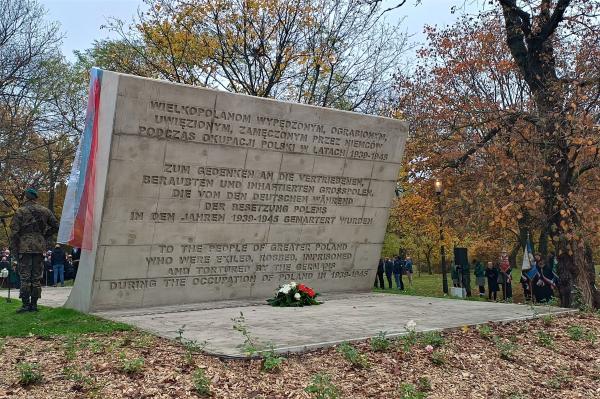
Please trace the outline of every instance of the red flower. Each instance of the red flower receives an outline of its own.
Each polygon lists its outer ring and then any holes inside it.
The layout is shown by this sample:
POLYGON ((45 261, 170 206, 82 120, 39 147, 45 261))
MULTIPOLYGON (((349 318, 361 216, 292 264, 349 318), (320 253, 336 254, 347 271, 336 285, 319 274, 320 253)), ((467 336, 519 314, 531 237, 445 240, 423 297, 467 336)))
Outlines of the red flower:
POLYGON ((299 289, 297 290, 306 294, 311 298, 313 298, 315 295, 315 291, 312 289, 308 287, 303 284, 300 284, 296 287, 299 289))

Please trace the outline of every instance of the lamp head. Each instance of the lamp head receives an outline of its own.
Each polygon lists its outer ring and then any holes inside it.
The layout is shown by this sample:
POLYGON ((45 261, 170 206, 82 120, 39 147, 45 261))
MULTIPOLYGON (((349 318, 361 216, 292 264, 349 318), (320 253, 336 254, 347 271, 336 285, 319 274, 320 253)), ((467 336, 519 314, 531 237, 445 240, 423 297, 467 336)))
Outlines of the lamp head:
POLYGON ((436 179, 434 185, 436 194, 440 195, 442 192, 442 183, 440 179, 436 179))

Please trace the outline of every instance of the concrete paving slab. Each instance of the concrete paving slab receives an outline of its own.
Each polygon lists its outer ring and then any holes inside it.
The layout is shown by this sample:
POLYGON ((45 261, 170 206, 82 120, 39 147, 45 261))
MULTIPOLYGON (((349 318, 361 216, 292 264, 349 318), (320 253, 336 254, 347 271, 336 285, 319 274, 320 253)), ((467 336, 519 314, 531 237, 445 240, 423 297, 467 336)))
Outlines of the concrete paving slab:
MULTIPOLYGON (((233 327, 233 319, 243 313, 250 334, 263 344, 272 344, 278 353, 296 352, 334 345, 344 341, 364 340, 384 331, 390 336, 406 334, 405 324, 412 319, 416 322, 416 331, 440 330, 490 322, 502 322, 532 318, 543 314, 569 312, 573 310, 551 307, 522 305, 386 294, 366 293, 362 294, 342 294, 323 297, 323 305, 301 308, 275 308, 258 301, 233 301, 206 303, 190 305, 114 311, 94 313, 104 318, 126 323, 167 338, 176 338, 179 330, 183 328, 183 338, 206 343, 206 351, 219 356, 238 357, 243 355, 240 347, 244 339, 233 327)), ((40 303, 47 306, 60 306, 68 297, 69 288, 46 288, 40 303)), ((0 295, 7 293, 1 290, 0 295)))
MULTIPOLYGON (((55 307, 60 307, 64 305, 71 291, 71 287, 42 287, 42 296, 37 303, 44 306, 55 307)), ((20 301, 19 296, 19 290, 11 289, 10 295, 12 299, 20 301)), ((8 290, 4 289, 0 291, 0 297, 8 297, 8 290)))

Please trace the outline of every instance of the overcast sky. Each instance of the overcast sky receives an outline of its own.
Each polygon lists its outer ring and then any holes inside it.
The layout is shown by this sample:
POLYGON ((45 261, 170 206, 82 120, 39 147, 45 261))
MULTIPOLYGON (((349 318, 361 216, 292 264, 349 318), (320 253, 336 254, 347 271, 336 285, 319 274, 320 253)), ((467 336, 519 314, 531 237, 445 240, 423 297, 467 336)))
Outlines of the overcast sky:
MULTIPOLYGON (((100 29, 110 16, 129 21, 136 15, 138 9, 142 4, 142 0, 38 0, 48 10, 48 19, 60 22, 64 36, 63 45, 63 53, 69 59, 73 59, 73 50, 83 50, 89 48, 94 41, 108 37, 114 37, 105 29, 100 29)), ((423 4, 414 7, 415 0, 409 0, 405 6, 390 13, 389 19, 394 21, 405 16, 403 29, 414 36, 414 40, 423 41, 422 31, 425 24, 444 26, 452 23, 457 17, 451 13, 451 5, 463 4, 463 0, 423 0, 423 4)), ((474 12, 478 6, 479 1, 467 1, 467 12, 474 12)), ((384 5, 388 7, 397 3, 390 0, 385 0, 384 5)))

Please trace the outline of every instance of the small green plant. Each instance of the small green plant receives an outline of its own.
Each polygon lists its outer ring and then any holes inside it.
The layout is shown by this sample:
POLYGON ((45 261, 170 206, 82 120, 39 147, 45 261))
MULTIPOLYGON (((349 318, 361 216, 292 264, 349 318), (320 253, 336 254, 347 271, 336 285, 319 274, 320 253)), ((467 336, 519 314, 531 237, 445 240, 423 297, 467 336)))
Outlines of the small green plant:
POLYGON ((389 348, 390 344, 389 340, 386 336, 387 333, 383 331, 380 331, 376 337, 372 337, 370 340, 370 345, 372 350, 376 352, 380 352, 385 351, 389 348))
POLYGON ((192 366, 194 363, 194 355, 199 353, 203 351, 207 344, 204 340, 201 344, 194 340, 181 339, 180 342, 183 346, 185 351, 184 354, 184 358, 185 362, 188 366, 192 366))
POLYGON ((192 381, 194 389, 197 394, 205 396, 209 396, 211 393, 210 387, 211 383, 206 375, 204 370, 198 367, 192 376, 192 381))
POLYGON ((90 339, 86 344, 89 349, 92 353, 97 354, 102 353, 105 349, 103 344, 99 341, 95 339, 90 339))
POLYGON ((240 317, 232 318, 233 324, 233 329, 239 332, 243 336, 244 340, 241 346, 241 348, 245 354, 249 357, 256 355, 260 350, 259 344, 257 340, 251 334, 246 324, 246 320, 244 314, 240 311, 240 317))
POLYGON ((425 376, 423 376, 418 378, 417 387, 419 391, 424 392, 428 392, 432 390, 432 387, 431 382, 429 378, 425 376))
POLYGON ((345 359, 351 363, 353 367, 360 368, 369 368, 370 366, 369 362, 366 356, 359 351, 358 349, 351 345, 345 342, 340 344, 337 349, 339 353, 341 353, 345 359))
POLYGON ((551 314, 547 314, 543 316, 542 317, 542 323, 547 327, 551 326, 554 322, 554 316, 551 314))
POLYGON ((433 346, 438 348, 443 346, 445 342, 445 340, 439 331, 431 331, 427 332, 422 335, 420 340, 422 345, 426 346, 429 345, 433 346))
POLYGON ((435 351, 431 353, 431 355, 430 359, 433 364, 440 366, 444 365, 446 362, 446 358, 444 353, 440 351, 435 351))
POLYGON ((329 375, 322 373, 318 373, 311 378, 311 383, 305 388, 305 392, 312 394, 315 399, 337 399, 341 393, 339 388, 333 384, 329 375))
POLYGON ((543 331, 539 331, 537 334, 538 338, 538 344, 545 347, 550 348, 554 347, 554 342, 553 338, 550 334, 543 331))
POLYGON ((493 331, 492 327, 491 326, 487 324, 483 324, 476 327, 476 329, 481 337, 485 339, 489 339, 492 337, 493 331))
POLYGON ((65 340, 64 345, 65 356, 67 360, 71 361, 75 359, 77 355, 78 347, 78 339, 76 336, 72 335, 68 335, 65 340))
POLYGON ((4 351, 4 350, 6 343, 6 339, 2 338, 0 338, 0 353, 1 355, 4 351))
POLYGON ((572 377, 571 377, 564 371, 558 371, 557 374, 548 381, 548 385, 553 389, 557 390, 561 389, 572 382, 572 377))
POLYGON ((571 340, 578 341, 584 338, 584 331, 582 327, 578 325, 573 325, 569 327, 568 326, 567 332, 571 340))
POLYGON ((144 358, 138 358, 130 359, 126 357, 125 353, 121 352, 120 357, 121 367, 121 371, 129 375, 137 374, 142 371, 145 363, 144 358))
POLYGON ((402 385, 401 383, 399 390, 400 395, 400 399, 425 399, 427 395, 412 384, 407 383, 403 383, 402 385))
POLYGON ((405 335, 401 336, 398 340, 398 342, 402 349, 405 353, 409 353, 413 347, 417 344, 418 340, 418 336, 416 332, 414 331, 410 331, 405 335))
POLYGON ((94 385, 94 380, 85 374, 76 367, 72 366, 66 366, 63 370, 63 374, 66 379, 73 381, 75 384, 74 390, 84 390, 94 385))
POLYGON ((598 338, 597 334, 593 331, 591 330, 587 330, 584 335, 584 339, 591 343, 593 345, 595 345, 598 339, 598 338))
POLYGON ((495 344, 500 353, 500 357, 505 360, 510 361, 514 360, 515 351, 517 350, 518 346, 513 342, 505 340, 495 337, 495 344))
POLYGON ((43 376, 38 364, 26 362, 17 362, 17 368, 19 375, 19 384, 23 386, 28 386, 34 384, 41 383, 43 376))
POLYGON ((263 357, 262 365, 261 367, 263 371, 270 372, 278 371, 280 369, 281 365, 286 359, 276 354, 272 345, 271 345, 269 350, 262 353, 263 357))
POLYGON ((141 334, 141 335, 137 337, 133 340, 133 344, 135 347, 142 348, 148 348, 152 347, 155 341, 155 337, 149 334, 141 334))
POLYGON ((180 327, 180 328, 176 330, 177 336, 175 339, 177 341, 181 342, 183 339, 183 334, 185 330, 186 325, 185 324, 180 327))

